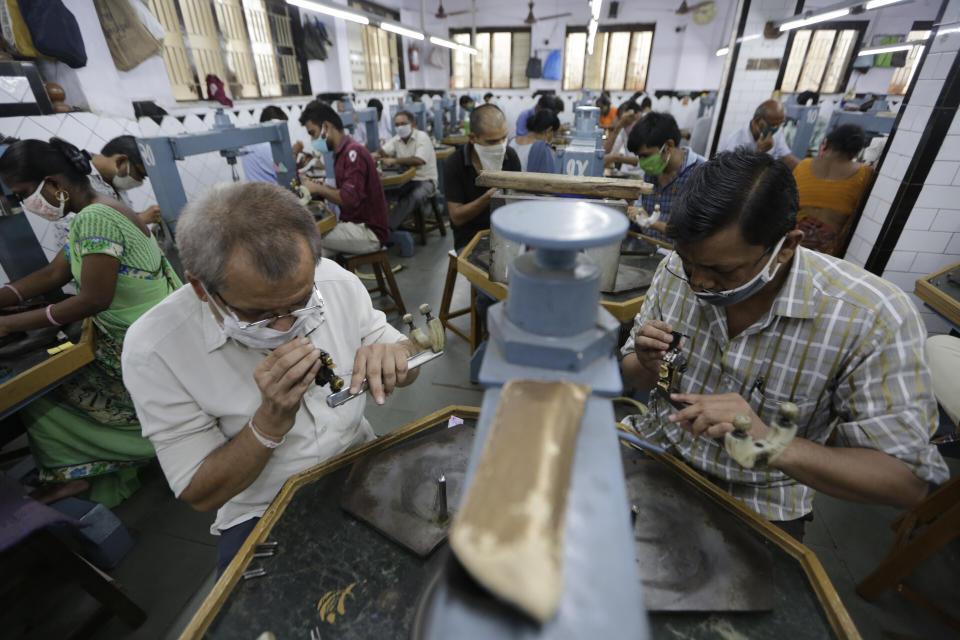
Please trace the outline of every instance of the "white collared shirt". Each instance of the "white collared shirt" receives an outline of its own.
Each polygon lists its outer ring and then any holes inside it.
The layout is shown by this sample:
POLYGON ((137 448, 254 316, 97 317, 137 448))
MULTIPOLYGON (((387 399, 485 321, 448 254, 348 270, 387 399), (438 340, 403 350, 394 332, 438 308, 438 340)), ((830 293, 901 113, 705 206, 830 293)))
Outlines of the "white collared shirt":
POLYGON ((438 178, 438 170, 433 142, 425 132, 417 129, 411 131, 411 135, 405 142, 399 135, 395 135, 382 146, 383 153, 391 157, 402 158, 417 157, 424 160, 424 164, 416 166, 416 174, 413 180, 418 181, 432 180, 436 185, 438 178))
MULTIPOLYGON (((749 150, 756 150, 757 141, 755 140, 748 124, 727 137, 723 142, 719 150, 721 152, 730 151, 734 151, 739 148, 746 148, 749 150)), ((773 135, 773 147, 766 152, 775 159, 778 160, 791 153, 791 149, 785 142, 783 129, 782 128, 773 135)))
MULTIPOLYGON (((208 455, 240 433, 260 405, 261 395, 253 377, 253 370, 270 353, 266 350, 251 349, 225 337, 208 304, 200 301, 188 285, 173 293, 135 322, 126 334, 122 358, 124 382, 133 399, 145 437, 150 439, 172 490, 179 498, 208 455)), ((313 386, 305 393, 293 427, 282 445, 275 449, 257 480, 220 508, 210 532, 218 536, 219 531, 263 514, 287 478, 374 437, 373 429, 363 415, 366 397, 359 398, 334 409, 325 404, 330 388, 313 386)), ((336 372, 348 382, 357 348, 373 343, 395 343, 406 337, 387 323, 383 313, 373 308, 368 292, 358 278, 330 260, 322 259, 315 273, 317 288, 325 303, 323 313, 311 316, 306 326, 313 344, 332 355, 336 372)))

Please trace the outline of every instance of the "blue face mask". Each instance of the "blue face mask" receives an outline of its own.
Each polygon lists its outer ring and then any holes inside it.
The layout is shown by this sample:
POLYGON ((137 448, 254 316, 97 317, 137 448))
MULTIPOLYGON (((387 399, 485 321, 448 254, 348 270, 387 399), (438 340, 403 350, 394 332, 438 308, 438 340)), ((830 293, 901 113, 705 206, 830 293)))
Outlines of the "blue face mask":
POLYGON ((319 137, 312 140, 312 146, 314 150, 321 154, 327 153, 329 150, 325 138, 319 137))

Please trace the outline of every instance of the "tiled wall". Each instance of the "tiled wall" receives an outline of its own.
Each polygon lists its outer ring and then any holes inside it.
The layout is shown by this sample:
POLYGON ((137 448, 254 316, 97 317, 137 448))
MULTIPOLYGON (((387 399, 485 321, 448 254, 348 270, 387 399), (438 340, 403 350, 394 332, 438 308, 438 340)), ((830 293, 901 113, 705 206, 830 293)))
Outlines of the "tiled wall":
MULTIPOLYGON (((960 259, 960 134, 960 117, 955 115, 948 136, 943 142, 935 162, 924 182, 919 197, 882 276, 912 295, 916 280, 960 259)), ((906 173, 950 68, 960 49, 960 33, 951 33, 939 37, 933 43, 922 68, 914 91, 905 105, 905 110, 886 157, 878 170, 878 174, 845 258, 857 264, 865 265, 906 173)), ((913 295, 930 333, 947 333, 952 326, 913 295)), ((960 20, 960 0, 952 0, 941 22, 950 24, 960 20)))

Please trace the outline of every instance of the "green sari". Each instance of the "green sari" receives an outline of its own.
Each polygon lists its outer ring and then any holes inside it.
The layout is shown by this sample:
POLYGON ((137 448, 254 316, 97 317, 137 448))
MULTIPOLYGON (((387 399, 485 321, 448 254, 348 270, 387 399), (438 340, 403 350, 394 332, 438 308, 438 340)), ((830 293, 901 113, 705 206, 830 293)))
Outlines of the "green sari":
POLYGON ((168 295, 181 286, 181 282, 162 253, 154 237, 148 237, 127 217, 107 205, 93 204, 81 210, 72 221, 65 252, 78 287, 82 289, 81 268, 83 255, 104 254, 117 258, 120 262, 115 292, 110 307, 92 317, 97 333, 96 359, 53 391, 34 401, 21 411, 27 425, 31 447, 40 472, 41 482, 61 482, 84 477, 91 483, 88 498, 112 508, 139 488, 136 467, 153 459, 155 452, 150 442, 143 437, 132 401, 122 382, 120 358, 125 332, 133 322, 168 295))

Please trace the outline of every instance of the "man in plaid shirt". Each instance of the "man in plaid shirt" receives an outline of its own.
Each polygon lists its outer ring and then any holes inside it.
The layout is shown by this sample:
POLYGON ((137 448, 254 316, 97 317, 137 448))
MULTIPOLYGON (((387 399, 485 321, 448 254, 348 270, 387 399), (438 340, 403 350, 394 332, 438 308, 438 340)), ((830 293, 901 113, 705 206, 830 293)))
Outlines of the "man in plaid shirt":
POLYGON ((911 507, 926 497, 929 483, 943 483, 950 473, 929 439, 937 423, 937 406, 924 354, 925 328, 913 304, 899 288, 847 262, 800 247, 802 232, 796 230, 797 189, 789 169, 766 154, 739 150, 721 155, 697 168, 672 213, 668 230, 677 248, 659 266, 633 330, 621 353, 625 384, 638 389, 653 389, 660 363, 675 330, 684 335, 681 346, 689 362, 671 399, 680 409, 653 395, 649 413, 629 420, 643 436, 669 449, 759 514, 800 538, 816 491, 855 501, 911 507), (722 439, 739 413, 752 418, 751 437, 763 439, 780 403, 788 401, 799 406, 797 438, 766 468, 745 469, 726 453, 722 439))

